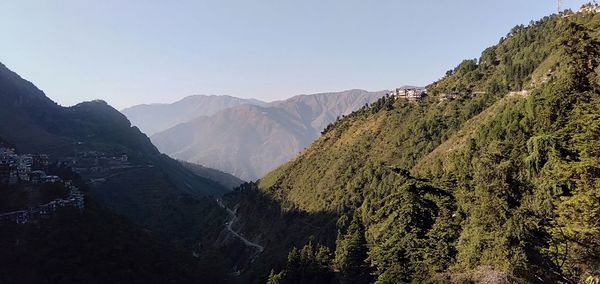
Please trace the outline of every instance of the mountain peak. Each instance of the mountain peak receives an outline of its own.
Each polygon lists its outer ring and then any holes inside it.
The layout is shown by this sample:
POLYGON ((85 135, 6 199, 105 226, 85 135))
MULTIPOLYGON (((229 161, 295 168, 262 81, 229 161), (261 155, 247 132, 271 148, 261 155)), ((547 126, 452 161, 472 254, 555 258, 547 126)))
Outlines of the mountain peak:
POLYGON ((188 122, 179 124, 150 137, 161 151, 179 159, 201 164, 233 174, 245 180, 254 180, 290 159, 316 139, 324 128, 340 116, 348 114, 384 96, 387 92, 370 92, 358 89, 344 91, 295 96, 286 100, 273 102, 265 105, 246 104, 222 110, 210 116, 202 116, 188 122))
POLYGON ((17 106, 28 106, 38 104, 57 105, 46 96, 43 91, 38 88, 32 83, 11 70, 4 64, 0 62, 0 102, 17 106))
POLYGON ((226 95, 191 95, 170 104, 150 104, 133 106, 122 110, 121 112, 126 115, 133 125, 137 126, 145 133, 152 135, 158 132, 163 131, 175 125, 190 121, 200 116, 211 115, 219 111, 229 108, 241 105, 264 105, 264 102, 252 99, 246 99, 238 98, 226 95))

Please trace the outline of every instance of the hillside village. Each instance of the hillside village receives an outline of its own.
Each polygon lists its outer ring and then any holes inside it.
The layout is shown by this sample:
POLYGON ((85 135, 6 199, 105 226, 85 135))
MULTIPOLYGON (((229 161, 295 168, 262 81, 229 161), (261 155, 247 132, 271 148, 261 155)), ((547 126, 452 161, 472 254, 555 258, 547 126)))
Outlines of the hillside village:
POLYGON ((20 155, 16 154, 14 149, 8 148, 0 148, 0 184, 5 184, 12 185, 21 182, 30 182, 33 184, 37 184, 41 182, 55 182, 59 180, 58 176, 46 175, 45 171, 47 171, 49 163, 47 155, 36 155, 28 154, 20 155))
POLYGON ((4 147, 0 147, 0 188, 18 190, 24 191, 28 190, 39 191, 43 185, 56 185, 60 188, 63 187, 69 191, 66 197, 53 199, 49 202, 41 204, 25 209, 0 213, 0 222, 13 222, 19 224, 25 224, 38 219, 51 217, 59 208, 68 207, 76 208, 83 211, 85 207, 84 195, 69 177, 50 174, 50 163, 48 155, 44 154, 17 154, 13 148, 4 147))
MULTIPOLYGON (((422 101, 426 97, 428 96, 428 90, 424 88, 414 87, 399 87, 401 88, 396 88, 389 93, 389 95, 397 99, 401 99, 406 100, 413 103, 422 101)), ((452 100, 461 97, 472 97, 475 95, 479 95, 487 93, 483 91, 469 91, 461 93, 457 92, 453 92, 441 93, 437 96, 438 101, 443 101, 452 100)))
POLYGON ((64 186, 70 190, 68 195, 64 198, 56 199, 44 204, 39 205, 39 206, 22 210, 13 211, 2 213, 0 213, 0 222, 13 222, 19 224, 24 224, 43 218, 48 218, 55 214, 59 208, 70 207, 76 208, 83 211, 85 208, 84 194, 80 191, 78 187, 71 185, 69 181, 65 181, 64 186))
MULTIPOLYGON (((47 175, 50 163, 48 155, 44 154, 16 154, 14 149, 6 147, 0 147, 0 184, 14 185, 20 183, 27 183, 34 184, 60 182, 61 178, 55 175, 47 175)), ((101 175, 106 173, 111 170, 116 170, 130 168, 131 165, 126 154, 112 155, 98 151, 78 151, 74 157, 60 157, 54 162, 61 167, 70 168, 75 173, 81 175, 101 175)))
POLYGON ((98 151, 80 151, 73 157, 59 158, 59 163, 67 167, 71 167, 74 172, 81 175, 100 175, 105 174, 109 171, 130 168, 131 166, 127 154, 114 155, 110 155, 106 153, 98 151))

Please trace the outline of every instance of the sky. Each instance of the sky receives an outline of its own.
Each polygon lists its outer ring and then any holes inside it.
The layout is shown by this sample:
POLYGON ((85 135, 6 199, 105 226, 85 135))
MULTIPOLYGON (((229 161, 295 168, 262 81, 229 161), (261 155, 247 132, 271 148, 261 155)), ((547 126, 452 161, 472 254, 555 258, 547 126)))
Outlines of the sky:
MULTIPOLYGON (((438 79, 465 58, 478 58, 484 48, 495 44, 517 24, 525 24, 556 12, 556 0, 367 0, 219 0, 211 1, 101 0, 6 0, 0 2, 0 62, 34 84, 61 105, 69 106, 85 100, 102 99, 118 109, 142 103, 173 102, 191 94, 224 95, 273 101, 297 95, 359 88, 374 91, 409 85, 425 85, 438 79)), ((576 10, 587 0, 563 0, 562 7, 576 10)))

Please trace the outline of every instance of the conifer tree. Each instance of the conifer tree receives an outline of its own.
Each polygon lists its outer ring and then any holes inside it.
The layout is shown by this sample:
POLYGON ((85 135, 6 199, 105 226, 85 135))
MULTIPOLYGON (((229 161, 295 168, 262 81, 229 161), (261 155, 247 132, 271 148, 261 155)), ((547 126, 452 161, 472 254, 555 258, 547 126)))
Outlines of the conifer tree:
POLYGON ((367 283, 369 278, 369 271, 368 266, 366 263, 368 248, 367 250, 365 235, 365 230, 357 210, 355 213, 345 235, 344 235, 337 241, 335 261, 337 267, 341 273, 341 279, 342 283, 367 283))

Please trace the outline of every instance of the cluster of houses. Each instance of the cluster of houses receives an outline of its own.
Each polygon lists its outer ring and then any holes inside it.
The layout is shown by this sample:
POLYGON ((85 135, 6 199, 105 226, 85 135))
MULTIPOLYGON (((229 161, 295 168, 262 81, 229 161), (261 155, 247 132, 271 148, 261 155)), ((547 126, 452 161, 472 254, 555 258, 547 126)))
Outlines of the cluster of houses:
POLYGON ((0 222, 11 222, 19 224, 24 224, 43 218, 48 218, 56 213, 57 209, 65 207, 73 207, 82 210, 85 208, 84 195, 76 186, 70 184, 70 182, 65 182, 65 185, 70 189, 68 196, 65 198, 52 200, 51 202, 32 208, 25 210, 13 211, 0 214, 0 222))
POLYGON ((397 88, 391 91, 390 95, 396 98, 408 100, 410 102, 418 102, 422 100, 427 94, 427 90, 423 88, 413 87, 400 87, 402 88, 397 88))
POLYGON ((7 184, 11 185, 21 183, 31 183, 31 184, 60 182, 61 180, 58 176, 46 175, 49 163, 48 155, 42 154, 16 154, 13 148, 0 147, 0 184, 7 184))
MULTIPOLYGON (((24 185, 29 186, 47 183, 61 183, 70 190, 66 197, 53 200, 47 203, 23 210, 0 213, 0 222, 11 222, 19 224, 25 224, 36 220, 53 216, 59 208, 71 207, 83 210, 85 206, 84 201, 84 195, 77 186, 73 185, 70 180, 64 180, 58 176, 47 174, 50 164, 48 154, 17 154, 14 149, 0 145, 0 185, 24 185)), ((92 177, 101 175, 111 170, 127 168, 131 167, 128 156, 124 154, 112 155, 97 151, 80 151, 73 157, 57 158, 58 165, 71 168, 73 172, 92 177)))
POLYGON ((111 155, 97 151, 83 151, 77 153, 75 157, 70 157, 59 159, 59 163, 72 168, 73 171, 79 174, 91 175, 104 173, 111 170, 128 168, 131 167, 126 154, 116 155, 111 155))
MULTIPOLYGON (((398 99, 402 99, 406 100, 410 102, 420 102, 428 95, 427 90, 428 89, 416 87, 400 87, 402 88, 397 88, 391 91, 390 95, 398 99)), ((452 100, 457 98, 461 96, 470 96, 484 94, 487 92, 471 91, 462 94, 458 92, 454 92, 442 93, 438 96, 439 101, 443 101, 452 100)))
POLYGON ((56 212, 58 208, 67 207, 74 207, 83 210, 85 206, 84 201, 84 195, 77 186, 73 185, 70 180, 64 180, 58 176, 54 175, 47 175, 49 164, 49 159, 47 154, 17 154, 14 149, 0 146, 0 185, 36 185, 46 183, 62 183, 69 191, 68 195, 64 198, 60 198, 38 206, 24 210, 8 212, 0 214, 0 221, 7 222, 14 222, 20 224, 24 224, 40 218, 46 218, 51 216, 56 212))
MULTIPOLYGON (((61 182, 61 178, 54 175, 48 175, 49 157, 45 154, 16 154, 14 149, 0 146, 0 184, 6 184, 10 185, 21 184, 36 184, 61 182)), ((83 151, 77 153, 75 157, 58 158, 59 165, 72 168, 73 172, 84 175, 103 174, 111 170, 129 168, 131 166, 128 160, 128 156, 124 154, 116 155, 110 155, 102 152, 94 151, 83 151)))

